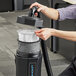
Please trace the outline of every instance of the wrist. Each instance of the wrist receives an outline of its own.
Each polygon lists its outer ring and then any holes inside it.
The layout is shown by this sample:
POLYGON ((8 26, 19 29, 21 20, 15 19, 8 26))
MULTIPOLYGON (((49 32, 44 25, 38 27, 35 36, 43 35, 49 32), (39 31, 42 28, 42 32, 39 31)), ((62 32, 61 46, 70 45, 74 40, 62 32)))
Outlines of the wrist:
POLYGON ((57 30, 55 29, 51 29, 51 36, 56 36, 56 34, 57 30))

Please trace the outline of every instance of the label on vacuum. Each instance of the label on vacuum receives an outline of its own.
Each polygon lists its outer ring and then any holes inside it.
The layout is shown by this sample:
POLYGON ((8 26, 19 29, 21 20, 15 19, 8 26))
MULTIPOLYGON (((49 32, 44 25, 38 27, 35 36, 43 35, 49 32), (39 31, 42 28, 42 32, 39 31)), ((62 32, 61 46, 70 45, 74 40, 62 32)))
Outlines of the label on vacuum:
POLYGON ((35 64, 30 64, 30 76, 35 76, 35 64))

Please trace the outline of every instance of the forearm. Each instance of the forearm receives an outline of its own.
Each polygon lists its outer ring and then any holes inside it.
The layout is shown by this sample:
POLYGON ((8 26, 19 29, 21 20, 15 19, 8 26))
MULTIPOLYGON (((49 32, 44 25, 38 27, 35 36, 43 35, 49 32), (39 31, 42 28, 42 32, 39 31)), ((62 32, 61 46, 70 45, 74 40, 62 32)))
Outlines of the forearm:
POLYGON ((76 3, 75 5, 71 5, 67 7, 63 8, 56 9, 52 8, 49 8, 45 6, 45 10, 42 10, 43 15, 44 14, 51 19, 56 20, 60 19, 59 20, 61 21, 67 19, 76 19, 76 12, 75 14, 76 10, 76 3))
POLYGON ((63 8, 56 9, 52 8, 49 8, 45 6, 45 10, 42 10, 43 15, 44 14, 51 19, 56 20, 60 19, 59 20, 61 21, 67 19, 76 19, 76 12, 75 14, 76 10, 76 3, 75 5, 71 5, 67 7, 63 8))
POLYGON ((40 11, 47 16, 49 18, 54 20, 58 20, 59 16, 58 10, 51 8, 49 8, 45 6, 45 10, 40 11))
POLYGON ((38 8, 38 12, 40 12, 40 11, 44 14, 51 19, 55 20, 59 20, 72 19, 76 19, 76 12, 75 14, 76 10, 76 5, 71 5, 65 8, 61 8, 57 9, 51 8, 48 7, 43 5, 36 2, 34 3, 30 6, 30 10, 33 6, 37 6, 38 8))
POLYGON ((53 33, 52 31, 53 35, 54 36, 62 38, 73 41, 76 41, 76 32, 74 31, 66 31, 56 30, 54 29, 53 33))
POLYGON ((40 11, 45 15, 51 19, 57 20, 59 18, 58 15, 59 17, 58 13, 59 14, 58 10, 51 8, 48 7, 43 5, 36 2, 34 3, 30 6, 30 10, 33 6, 37 6, 38 7, 37 11, 40 12, 40 11))

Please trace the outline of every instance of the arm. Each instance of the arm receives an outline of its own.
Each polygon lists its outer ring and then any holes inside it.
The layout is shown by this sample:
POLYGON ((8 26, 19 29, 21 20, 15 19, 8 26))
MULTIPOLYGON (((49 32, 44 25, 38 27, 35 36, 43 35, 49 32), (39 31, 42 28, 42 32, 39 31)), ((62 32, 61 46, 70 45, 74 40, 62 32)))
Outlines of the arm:
POLYGON ((40 12, 40 11, 49 18, 52 19, 57 20, 59 16, 58 10, 51 8, 48 7, 43 5, 36 2, 34 3, 29 7, 32 8, 33 6, 37 6, 38 8, 38 12, 40 12))
POLYGON ((76 41, 76 31, 67 31, 55 30, 53 34, 53 36, 54 36, 62 38, 73 41, 76 41))
POLYGON ((46 40, 51 36, 55 36, 61 38, 68 39, 66 40, 76 41, 76 31, 63 31, 49 28, 45 28, 35 31, 36 35, 44 40, 46 40))
MULTIPOLYGON (((31 5, 30 8, 34 7, 32 6, 37 6, 38 7, 38 11, 40 11, 48 17, 52 19, 56 20, 60 19, 58 20, 71 19, 75 19, 76 17, 76 5, 72 5, 68 7, 64 8, 56 9, 58 10, 51 8, 49 8, 45 6, 38 3, 35 3, 31 5)), ((47 40, 50 36, 54 36, 62 38, 69 40, 76 41, 76 32, 74 31, 64 31, 53 29, 47 28, 43 28, 45 29, 42 29, 35 31, 36 35, 44 40, 47 40)))
POLYGON ((41 4, 40 4, 36 2, 34 3, 29 7, 32 8, 33 6, 37 6, 38 8, 39 13, 40 11, 49 18, 54 20, 58 20, 59 18, 59 20, 72 19, 76 19, 76 5, 71 5, 65 8, 61 8, 57 9, 50 8, 41 4))

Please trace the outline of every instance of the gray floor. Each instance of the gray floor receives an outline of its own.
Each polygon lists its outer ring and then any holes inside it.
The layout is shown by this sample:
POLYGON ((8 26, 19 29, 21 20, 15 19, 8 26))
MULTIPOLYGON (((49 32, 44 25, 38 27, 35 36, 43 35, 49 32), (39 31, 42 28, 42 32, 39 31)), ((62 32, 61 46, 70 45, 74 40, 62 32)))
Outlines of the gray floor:
MULTIPOLYGON (((24 14, 27 14, 28 13, 27 10, 23 10, 25 11, 11 12, 0 13, 0 76, 16 76, 15 64, 14 59, 15 59, 14 55, 16 54, 16 51, 18 47, 17 40, 18 36, 17 34, 17 30, 19 29, 34 28, 29 26, 25 25, 27 26, 20 24, 16 23, 16 20, 17 16, 24 14)), ((54 76, 58 76, 58 74, 62 72, 69 64, 69 63, 63 56, 56 54, 55 54, 50 51, 49 52, 49 48, 48 50, 50 59, 54 75, 54 76)), ((46 72, 44 63, 42 61, 42 76, 47 76, 47 73, 46 72)))

